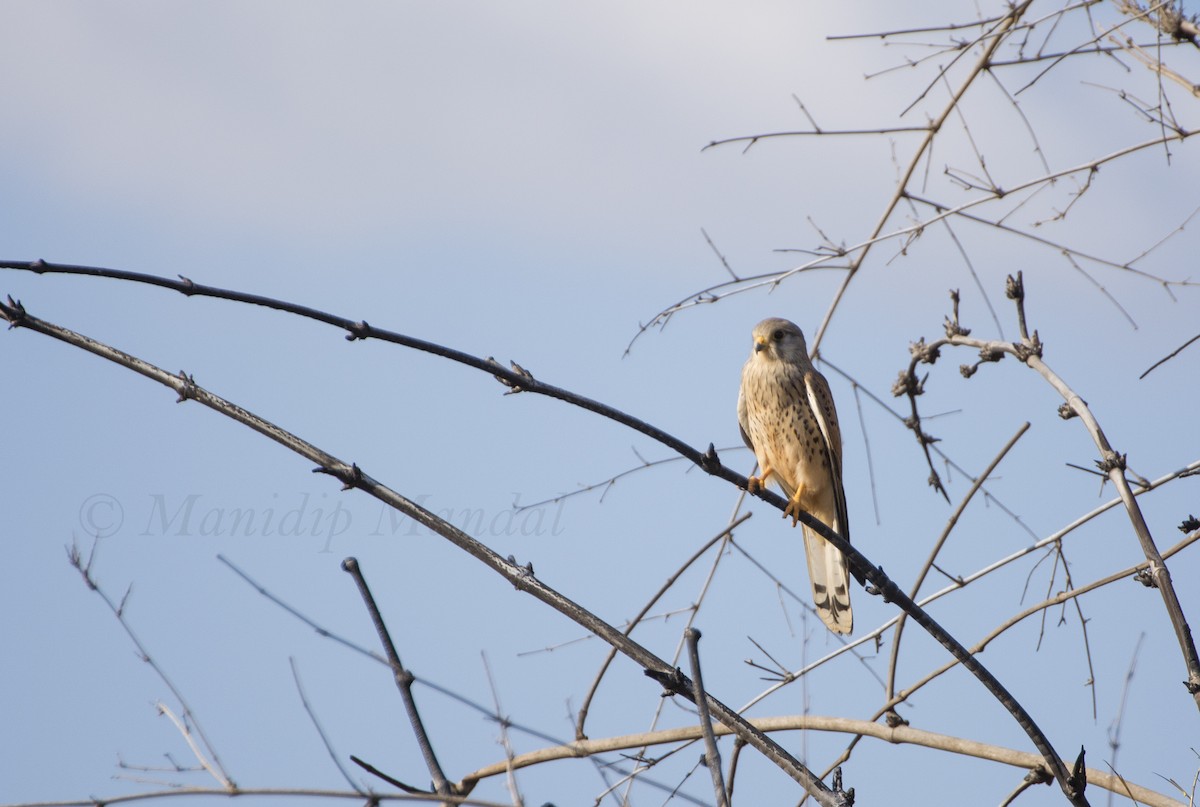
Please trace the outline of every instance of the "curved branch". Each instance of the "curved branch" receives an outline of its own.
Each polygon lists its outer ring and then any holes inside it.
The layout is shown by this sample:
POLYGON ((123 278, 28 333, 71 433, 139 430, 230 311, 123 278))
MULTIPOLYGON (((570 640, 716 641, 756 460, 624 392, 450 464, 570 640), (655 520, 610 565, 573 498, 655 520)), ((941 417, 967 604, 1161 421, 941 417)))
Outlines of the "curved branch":
MULTIPOLYGON (((0 315, 14 327, 22 327, 55 338, 127 368, 176 391, 180 401, 193 400, 244 425, 319 465, 314 471, 331 475, 343 482, 343 489, 357 488, 442 536, 512 583, 519 590, 538 599, 616 647, 672 693, 690 697, 694 685, 687 676, 586 609, 536 578, 531 564, 520 566, 512 559, 505 559, 461 530, 364 473, 356 464, 348 464, 310 443, 197 385, 188 374, 173 375, 150 363, 85 336, 31 316, 10 298, 10 305, 0 304, 0 315)), ((713 717, 729 728, 797 782, 824 807, 849 807, 844 797, 827 787, 803 764, 732 709, 710 695, 707 704, 713 717)))
POLYGON ((276 796, 294 800, 298 797, 351 800, 360 803, 389 802, 462 805, 466 807, 511 807, 511 803, 503 803, 460 796, 417 793, 372 793, 367 797, 353 790, 337 790, 314 788, 267 787, 226 789, 197 787, 182 787, 164 790, 105 797, 94 797, 83 800, 71 800, 47 802, 5 804, 0 807, 94 807, 187 796, 263 797, 276 796))
MULTIPOLYGON (((0 304, 0 314, 14 327, 25 327, 76 346, 127 367, 176 390, 181 399, 195 398, 309 458, 351 487, 359 487, 452 541, 519 586, 596 633, 651 671, 672 676, 661 660, 608 625, 552 590, 520 584, 533 576, 412 502, 364 476, 362 472, 273 425, 197 387, 185 373, 176 377, 121 351, 28 315, 23 306, 9 298, 9 305, 0 304)), ((687 457, 708 473, 747 490, 748 478, 722 465, 712 444, 703 453, 662 430, 603 403, 541 381, 513 361, 509 370, 492 359, 484 360, 450 348, 291 303, 201 286, 186 279, 177 290, 196 295, 203 288, 208 295, 239 300, 297 313, 347 329, 349 341, 375 337, 432 353, 487 372, 509 388, 509 392, 531 392, 566 401, 632 428, 687 457)), ((799 520, 834 545, 845 556, 855 577, 871 582, 873 590, 902 609, 969 670, 1010 713, 1042 755, 1067 799, 1078 806, 1088 802, 1071 779, 1067 768, 1033 718, 989 670, 858 549, 808 512, 798 511, 799 520)), ((810 771, 763 735, 748 741, 815 795, 833 804, 831 793, 810 771)), ((783 512, 788 505, 784 497, 761 487, 754 495, 783 512)), ((729 725, 726 716, 743 722, 741 717, 720 703, 710 708, 717 719, 729 725)), ((683 695, 690 686, 681 675, 671 677, 672 690, 683 695)), ((155 286, 176 287, 175 282, 156 277, 155 286)), ((110 270, 94 270, 90 273, 101 275, 110 270)), ((121 273, 128 279, 136 279, 132 273, 121 273)), ((45 271, 46 263, 36 262, 45 271)))
MULTIPOLYGON (((1035 754, 905 726, 890 727, 873 722, 846 718, 805 715, 790 715, 750 719, 751 724, 766 733, 785 731, 820 731, 868 736, 894 744, 910 744, 1001 763, 1024 769, 1035 769, 1049 775, 1042 760, 1035 754)), ((595 754, 645 746, 694 741, 702 738, 704 732, 699 725, 595 740, 577 741, 569 744, 543 748, 483 767, 465 777, 458 785, 467 790, 480 780, 505 773, 511 768, 521 768, 555 760, 584 758, 595 754)), ((1183 807, 1182 803, 1109 773, 1087 768, 1087 783, 1124 795, 1128 786, 1136 800, 1155 807, 1183 807)), ((714 735, 723 736, 731 733, 725 726, 713 726, 714 735)))

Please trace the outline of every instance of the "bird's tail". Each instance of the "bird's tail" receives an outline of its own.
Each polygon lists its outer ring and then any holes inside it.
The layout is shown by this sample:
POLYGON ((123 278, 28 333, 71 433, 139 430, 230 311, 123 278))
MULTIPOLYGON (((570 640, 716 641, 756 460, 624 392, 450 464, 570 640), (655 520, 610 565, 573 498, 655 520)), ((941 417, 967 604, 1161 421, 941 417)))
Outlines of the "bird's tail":
POLYGON ((853 617, 849 599, 848 563, 844 555, 823 537, 805 526, 803 530, 806 556, 816 610, 821 619, 832 632, 849 635, 853 627, 853 617))

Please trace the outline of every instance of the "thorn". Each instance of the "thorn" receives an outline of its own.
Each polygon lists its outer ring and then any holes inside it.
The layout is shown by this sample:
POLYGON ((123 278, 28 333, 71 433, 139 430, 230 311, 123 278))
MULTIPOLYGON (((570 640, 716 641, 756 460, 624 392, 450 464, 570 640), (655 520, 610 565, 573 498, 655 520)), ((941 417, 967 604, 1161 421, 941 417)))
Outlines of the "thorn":
POLYGON ((371 327, 364 319, 348 327, 349 333, 344 337, 347 341, 364 340, 370 337, 371 333, 371 327))
POLYGON ((701 467, 707 472, 711 474, 716 472, 721 466, 714 444, 710 442, 707 451, 701 457, 701 467))
POLYGON ((189 399, 195 399, 197 392, 197 385, 195 384, 194 377, 181 370, 176 377, 182 381, 181 387, 177 390, 178 396, 176 403, 181 403, 189 399))
POLYGON ((9 329, 15 328, 21 325, 27 317, 26 312, 22 304, 19 300, 14 300, 10 294, 7 298, 8 306, 12 311, 5 315, 9 322, 9 329))
POLYGON ((36 273, 41 274, 45 272, 50 267, 44 259, 38 258, 30 264, 30 269, 36 273))
POLYGON ((1074 792, 1074 796, 1082 795, 1085 789, 1087 784, 1085 764, 1085 749, 1081 745, 1081 750, 1075 762, 1071 773, 1067 780, 1068 785, 1074 792))
POLYGON ((362 483, 364 475, 356 463, 352 463, 349 470, 330 468, 322 466, 312 469, 312 473, 319 473, 333 476, 343 482, 342 491, 348 490, 357 487, 362 483))
MULTIPOLYGON (((530 381, 534 381, 532 374, 516 362, 510 359, 510 365, 514 373, 520 377, 530 381)), ((515 394, 524 391, 524 388, 519 385, 509 383, 510 390, 504 394, 515 394)))
POLYGON ((843 789, 843 785, 842 768, 839 766, 834 769, 832 784, 832 788, 835 794, 841 797, 840 803, 848 807, 852 807, 854 800, 855 789, 851 788, 848 790, 843 789))
POLYGON ((189 278, 180 274, 181 275, 177 275, 185 288, 179 290, 186 296, 192 296, 194 293, 195 283, 189 278))
POLYGON ((663 688, 662 697, 670 697, 679 694, 691 699, 692 694, 686 685, 686 678, 678 667, 677 667, 668 672, 649 669, 644 670, 644 674, 659 683, 663 688))
MULTIPOLYGON (((493 374, 495 379, 502 384, 510 389, 504 394, 514 394, 522 391, 521 387, 507 377, 499 374, 493 374)), ((492 356, 488 356, 486 360, 488 364, 502 370, 506 369, 492 356)), ((518 366, 513 363, 514 367, 518 366)))

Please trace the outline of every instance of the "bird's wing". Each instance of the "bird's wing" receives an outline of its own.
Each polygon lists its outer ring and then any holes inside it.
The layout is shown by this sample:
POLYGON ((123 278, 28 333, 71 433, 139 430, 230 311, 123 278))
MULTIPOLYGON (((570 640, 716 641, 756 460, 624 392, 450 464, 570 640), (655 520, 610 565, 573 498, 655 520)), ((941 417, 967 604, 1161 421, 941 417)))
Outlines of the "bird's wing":
POLYGON ((830 389, 826 379, 814 369, 805 373, 805 386, 811 410, 818 424, 830 462, 831 481, 834 492, 837 524, 830 524, 845 540, 849 541, 848 515, 842 479, 842 443, 839 424, 830 389))
POLYGON ((749 435, 749 427, 746 398, 746 385, 745 370, 743 370, 742 381, 739 391, 737 409, 740 433, 745 444, 753 451, 755 450, 749 435))

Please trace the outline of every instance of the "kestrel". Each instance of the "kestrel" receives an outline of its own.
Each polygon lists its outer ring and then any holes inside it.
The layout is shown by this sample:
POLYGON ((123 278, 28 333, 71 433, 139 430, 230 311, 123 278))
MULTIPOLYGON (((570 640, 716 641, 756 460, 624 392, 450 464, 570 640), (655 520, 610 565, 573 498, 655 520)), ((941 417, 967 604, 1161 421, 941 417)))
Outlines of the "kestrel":
MULTIPOLYGON (((801 509, 821 521, 849 541, 847 512, 842 477, 842 443, 838 421, 828 383, 810 361, 802 331, 790 321, 774 318, 762 321, 753 329, 753 350, 743 369, 738 404, 738 417, 743 439, 755 454, 761 475, 749 477, 751 493, 773 478, 789 501, 784 515, 792 515, 794 527, 801 509)), ((851 633, 853 622, 849 598, 848 563, 841 551, 805 525, 803 532, 808 567, 817 614, 834 633, 851 633)))

